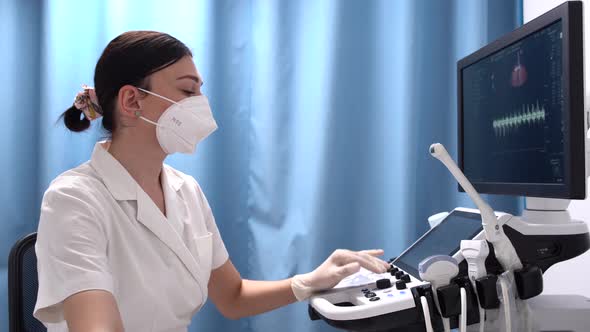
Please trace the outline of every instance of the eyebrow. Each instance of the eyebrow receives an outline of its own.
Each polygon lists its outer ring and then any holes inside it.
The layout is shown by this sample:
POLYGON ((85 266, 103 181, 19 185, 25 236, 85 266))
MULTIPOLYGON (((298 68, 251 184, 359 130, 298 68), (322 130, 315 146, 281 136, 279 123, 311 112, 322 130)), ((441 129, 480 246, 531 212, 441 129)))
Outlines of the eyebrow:
POLYGON ((177 80, 186 79, 190 79, 194 81, 202 86, 204 83, 199 77, 192 75, 185 75, 178 77, 177 80))

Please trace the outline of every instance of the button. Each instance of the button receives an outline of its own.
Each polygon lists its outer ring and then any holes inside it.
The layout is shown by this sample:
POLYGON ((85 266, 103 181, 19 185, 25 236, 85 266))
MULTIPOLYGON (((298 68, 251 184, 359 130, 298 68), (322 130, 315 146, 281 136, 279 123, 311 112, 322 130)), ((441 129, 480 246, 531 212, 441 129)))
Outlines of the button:
POLYGON ((396 287, 398 290, 402 289, 406 289, 406 283, 404 281, 400 280, 396 282, 396 287))
POLYGON ((369 292, 369 289, 365 288, 361 290, 363 293, 369 292))
POLYGON ((402 271, 397 271, 395 274, 396 279, 399 279, 397 280, 401 279, 401 278, 404 274, 404 272, 402 271))
POLYGON ((402 276, 401 279, 403 281, 408 283, 411 282, 411 279, 409 275, 407 274, 406 274, 402 276))
POLYGON ((381 299, 378 297, 373 297, 368 300, 372 302, 373 302, 381 299))
POLYGON ((377 279, 376 285, 378 289, 386 289, 392 287, 390 279, 379 279, 378 281, 377 279))
POLYGON ((365 292, 365 297, 370 298, 375 297, 376 295, 375 293, 371 292, 367 292, 366 294, 365 292))
POLYGON ((399 269, 397 267, 393 267, 388 271, 390 272, 393 277, 397 271, 398 273, 399 269))

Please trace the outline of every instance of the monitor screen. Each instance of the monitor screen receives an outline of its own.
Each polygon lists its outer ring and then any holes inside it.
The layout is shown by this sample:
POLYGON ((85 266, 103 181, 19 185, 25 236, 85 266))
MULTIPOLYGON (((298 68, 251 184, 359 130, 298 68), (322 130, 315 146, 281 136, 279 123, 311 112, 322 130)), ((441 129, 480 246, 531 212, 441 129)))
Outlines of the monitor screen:
POLYGON ((460 167, 479 192, 562 198, 582 198, 585 194, 584 137, 577 134, 583 132, 583 81, 572 82, 571 75, 583 77, 583 67, 575 68, 580 73, 573 74, 569 67, 572 63, 572 57, 582 57, 582 49, 577 50, 573 45, 573 30, 579 29, 580 43, 582 26, 572 24, 571 16, 576 12, 565 4, 529 24, 459 62, 459 105, 459 129, 460 167))
POLYGON ((461 240, 472 239, 482 231, 481 219, 480 214, 454 210, 438 225, 431 229, 398 257, 392 262, 397 266, 413 276, 419 279, 418 267, 420 262, 427 257, 435 255, 454 255, 460 248, 460 244, 461 240))
POLYGON ((564 179, 564 129, 562 125, 563 120, 562 47, 562 21, 557 21, 549 26, 463 69, 463 81, 464 159, 463 170, 470 180, 476 182, 517 183, 562 183, 564 179))

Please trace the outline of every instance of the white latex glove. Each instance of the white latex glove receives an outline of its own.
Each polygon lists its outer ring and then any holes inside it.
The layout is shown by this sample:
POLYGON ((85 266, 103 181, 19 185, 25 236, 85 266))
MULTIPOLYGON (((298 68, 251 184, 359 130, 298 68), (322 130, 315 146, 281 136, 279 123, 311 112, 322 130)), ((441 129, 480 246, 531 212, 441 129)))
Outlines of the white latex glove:
POLYGON ((313 271, 309 273, 294 276, 291 281, 291 287, 296 298, 300 301, 304 300, 310 297, 314 292, 331 288, 335 286, 343 279, 359 271, 361 266, 366 269, 376 273, 385 273, 390 265, 377 257, 383 255, 383 250, 379 249, 358 251, 354 251, 339 249, 333 252, 322 264, 313 271))

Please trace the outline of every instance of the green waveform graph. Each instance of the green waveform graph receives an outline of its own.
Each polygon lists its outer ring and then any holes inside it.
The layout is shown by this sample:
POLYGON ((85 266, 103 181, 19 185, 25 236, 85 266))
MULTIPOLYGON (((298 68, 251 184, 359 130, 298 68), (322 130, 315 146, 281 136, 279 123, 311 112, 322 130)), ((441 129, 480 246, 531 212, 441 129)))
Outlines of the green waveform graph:
POLYGON ((493 120, 492 124, 496 137, 506 137, 517 132, 523 127, 529 127, 541 125, 545 124, 546 112, 544 106, 540 106, 538 100, 536 104, 523 105, 521 110, 498 119, 493 120))

